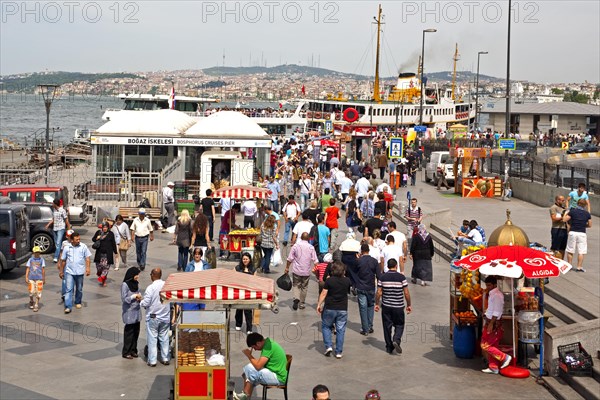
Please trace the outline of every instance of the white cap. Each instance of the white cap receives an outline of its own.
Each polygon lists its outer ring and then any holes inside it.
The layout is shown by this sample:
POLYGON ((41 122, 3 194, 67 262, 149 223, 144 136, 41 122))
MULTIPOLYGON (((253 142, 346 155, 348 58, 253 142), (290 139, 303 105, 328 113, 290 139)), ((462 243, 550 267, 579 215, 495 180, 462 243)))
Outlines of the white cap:
POLYGON ((173 182, 171 181, 170 180, 167 184, 167 186, 175 186, 173 182))
POLYGON ((138 211, 139 214, 145 214, 146 212, 145 208, 140 208, 138 211))

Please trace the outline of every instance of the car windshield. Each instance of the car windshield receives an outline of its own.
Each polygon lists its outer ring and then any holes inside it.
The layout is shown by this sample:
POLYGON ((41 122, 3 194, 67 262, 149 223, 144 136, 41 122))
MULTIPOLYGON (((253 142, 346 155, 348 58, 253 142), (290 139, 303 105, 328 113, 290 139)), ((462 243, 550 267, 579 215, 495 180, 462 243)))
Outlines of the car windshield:
POLYGON ((535 146, 528 142, 517 142, 516 145, 516 150, 527 150, 535 146))

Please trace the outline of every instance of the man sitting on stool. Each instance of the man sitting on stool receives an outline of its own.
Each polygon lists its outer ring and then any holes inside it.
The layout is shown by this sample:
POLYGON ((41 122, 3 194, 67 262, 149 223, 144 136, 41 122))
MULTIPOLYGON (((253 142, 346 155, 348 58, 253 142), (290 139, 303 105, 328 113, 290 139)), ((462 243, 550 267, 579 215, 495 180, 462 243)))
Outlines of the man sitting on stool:
POLYGON ((248 335, 246 341, 249 348, 242 351, 248 358, 250 362, 243 368, 244 388, 241 393, 234 393, 233 395, 235 400, 243 400, 250 399, 255 386, 262 384, 265 385, 284 385, 287 380, 287 357, 282 347, 272 339, 268 338, 265 339, 261 334, 255 332, 248 335), (261 351, 259 359, 256 359, 252 354, 253 350, 261 351))

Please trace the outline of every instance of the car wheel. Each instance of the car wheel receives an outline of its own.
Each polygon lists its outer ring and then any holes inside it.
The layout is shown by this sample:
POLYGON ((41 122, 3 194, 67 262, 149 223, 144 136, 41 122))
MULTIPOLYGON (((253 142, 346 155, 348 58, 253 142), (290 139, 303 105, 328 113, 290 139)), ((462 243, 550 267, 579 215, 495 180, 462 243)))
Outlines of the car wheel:
POLYGON ((32 247, 39 246, 42 254, 47 254, 54 250, 54 240, 49 234, 43 233, 38 233, 33 236, 32 241, 32 247))

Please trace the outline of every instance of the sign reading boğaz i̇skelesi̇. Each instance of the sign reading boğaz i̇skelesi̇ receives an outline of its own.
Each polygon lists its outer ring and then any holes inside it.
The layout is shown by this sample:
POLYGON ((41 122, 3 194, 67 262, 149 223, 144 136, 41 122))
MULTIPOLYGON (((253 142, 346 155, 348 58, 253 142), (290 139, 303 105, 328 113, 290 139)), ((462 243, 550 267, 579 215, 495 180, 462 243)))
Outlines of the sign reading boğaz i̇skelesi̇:
POLYGON ((498 148, 504 150, 516 150, 516 139, 499 139, 498 142, 498 148))
POLYGON ((399 137, 391 137, 390 139, 390 143, 388 156, 390 159, 395 158, 402 158, 403 152, 403 138, 399 137))
POLYGON ((271 140, 257 139, 225 139, 203 138, 189 138, 149 137, 121 137, 99 136, 91 136, 91 145, 98 145, 104 144, 115 145, 132 145, 153 146, 157 145, 178 146, 206 146, 242 148, 242 147, 271 148, 271 140))

